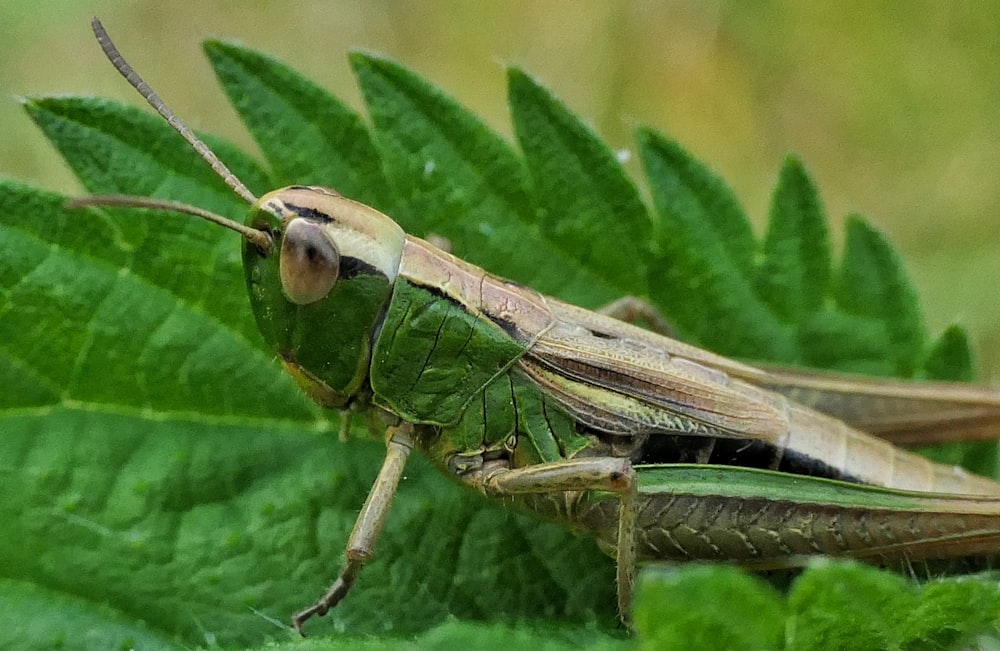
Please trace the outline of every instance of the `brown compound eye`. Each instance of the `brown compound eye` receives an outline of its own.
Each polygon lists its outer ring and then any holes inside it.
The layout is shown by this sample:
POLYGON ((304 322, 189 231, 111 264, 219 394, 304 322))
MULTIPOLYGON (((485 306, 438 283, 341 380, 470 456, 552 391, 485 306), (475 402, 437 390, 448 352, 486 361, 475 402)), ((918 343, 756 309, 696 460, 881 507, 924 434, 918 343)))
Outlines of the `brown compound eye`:
POLYGON ((340 256, 336 246, 321 226, 314 222, 299 218, 289 222, 282 239, 279 264, 279 273, 284 293, 291 302, 301 305, 310 304, 323 298, 332 290, 338 279, 340 256))

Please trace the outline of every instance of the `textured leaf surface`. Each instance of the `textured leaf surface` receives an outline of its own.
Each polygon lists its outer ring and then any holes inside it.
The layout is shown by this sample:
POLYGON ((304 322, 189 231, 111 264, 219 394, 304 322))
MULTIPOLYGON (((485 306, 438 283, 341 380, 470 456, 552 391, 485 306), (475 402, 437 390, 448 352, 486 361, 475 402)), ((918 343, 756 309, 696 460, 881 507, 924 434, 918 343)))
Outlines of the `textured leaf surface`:
POLYGON ((600 270, 584 265, 564 247, 589 243, 574 239, 570 243, 548 240, 541 235, 538 211, 531 201, 525 167, 516 153, 474 116, 441 91, 392 61, 369 55, 355 54, 351 60, 369 108, 386 171, 398 197, 405 199, 395 217, 406 230, 420 236, 432 233, 450 239, 455 254, 499 274, 551 293, 558 291, 575 300, 598 304, 618 298, 624 292, 600 270))
POLYGON ((847 312, 879 323, 885 328, 886 358, 894 366, 890 374, 909 375, 915 373, 915 361, 920 359, 925 342, 922 320, 916 305, 915 293, 901 268, 896 254, 883 236, 857 217, 853 216, 847 223, 845 250, 837 291, 839 300, 847 312))
POLYGON ((579 119, 535 81, 518 69, 511 67, 508 71, 510 106, 519 144, 530 172, 532 196, 543 232, 549 240, 573 246, 574 259, 589 269, 597 269, 610 278, 619 279, 621 294, 648 295, 646 260, 651 258, 651 223, 636 188, 610 150, 579 119))
POLYGON ((375 145, 359 115, 321 88, 284 65, 257 52, 219 41, 207 41, 205 50, 228 97, 261 149, 276 177, 276 183, 266 190, 274 189, 280 185, 320 185, 333 188, 344 195, 384 210, 391 209, 385 203, 390 197, 375 145))
POLYGON ((788 643, 788 649, 898 649, 915 648, 938 649, 965 648, 979 635, 995 625, 1000 606, 1000 586, 995 580, 971 583, 961 578, 933 581, 921 586, 904 577, 850 564, 835 564, 821 561, 795 582, 788 597, 789 621, 794 628, 788 643))
MULTIPOLYGON (((193 219, 128 210, 66 210, 63 198, 11 181, 0 181, 0 490, 1 643, 11 640, 25 648, 158 648, 290 646, 307 649, 468 647, 607 648, 674 642, 690 649, 716 638, 759 648, 803 648, 832 639, 864 649, 878 644, 945 648, 996 629, 996 582, 988 577, 914 587, 893 575, 809 570, 785 597, 751 576, 691 567, 644 583, 637 606, 638 638, 627 641, 615 623, 613 566, 592 543, 462 491, 420 459, 412 460, 374 557, 346 601, 309 629, 317 637, 302 643, 283 628, 289 614, 317 596, 337 570, 353 520, 381 461, 379 442, 336 440, 337 416, 322 413, 302 396, 262 346, 247 307, 236 236, 193 219), (874 638, 861 639, 845 598, 853 589, 894 618, 874 638)), ((694 342, 737 356, 963 379, 971 374, 967 340, 955 329, 927 349, 914 296, 889 246, 860 220, 849 223, 845 258, 831 281, 823 280, 825 238, 821 203, 801 164, 789 161, 775 192, 768 235, 759 246, 739 205, 722 181, 666 137, 641 128, 637 139, 655 209, 647 212, 614 156, 557 100, 522 72, 510 70, 512 111, 522 156, 430 83, 392 61, 360 53, 352 58, 373 127, 307 80, 272 59, 236 46, 211 41, 206 48, 223 86, 264 153, 270 172, 224 143, 209 140, 221 157, 258 193, 292 182, 325 183, 387 208, 413 233, 450 237, 457 253, 493 271, 590 306, 630 293, 647 293, 694 342), (616 252, 638 259, 601 263, 616 252)), ((246 209, 156 116, 91 98, 29 100, 26 109, 91 192, 121 192, 179 199, 238 218, 246 209)))
POLYGON ((768 229, 763 248, 763 260, 758 270, 759 280, 758 291, 765 302, 784 320, 794 322, 803 320, 806 315, 820 309, 828 292, 831 264, 825 216, 816 191, 799 161, 790 157, 785 163, 772 199, 768 229))
POLYGON ((677 144, 656 133, 641 128, 638 134, 640 155, 648 176, 659 221, 656 238, 663 255, 650 266, 651 296, 684 333, 721 353, 791 362, 797 357, 791 328, 782 324, 755 294, 751 276, 751 258, 756 247, 745 216, 723 183, 677 144))
POLYGON ((638 587, 635 617, 640 630, 639 639, 641 648, 664 650, 760 649, 817 650, 864 649, 966 649, 986 631, 995 630, 1000 604, 1000 582, 994 580, 970 581, 965 578, 940 578, 920 584, 909 578, 853 563, 834 563, 820 558, 793 580, 785 596, 763 581, 746 575, 731 567, 695 565, 673 569, 649 568, 638 587))
POLYGON ((639 632, 639 640, 643 649, 709 651, 716 649, 778 649, 784 634, 785 606, 778 591, 746 574, 732 568, 705 566, 693 566, 687 568, 651 569, 643 575, 637 589, 635 619, 639 632))

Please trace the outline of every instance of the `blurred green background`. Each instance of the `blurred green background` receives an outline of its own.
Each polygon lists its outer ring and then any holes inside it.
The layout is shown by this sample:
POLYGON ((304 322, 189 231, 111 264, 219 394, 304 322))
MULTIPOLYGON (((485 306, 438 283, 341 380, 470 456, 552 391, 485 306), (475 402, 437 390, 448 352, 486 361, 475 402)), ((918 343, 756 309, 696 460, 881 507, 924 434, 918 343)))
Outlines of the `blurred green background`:
POLYGON ((645 123, 675 138, 727 180, 756 222, 759 233, 782 157, 793 152, 803 159, 823 195, 838 242, 842 218, 851 210, 864 214, 898 246, 919 289, 931 334, 956 321, 970 329, 984 379, 1000 381, 1000 303, 994 293, 1000 282, 1000 118, 1000 3, 880 2, 644 2, 516 1, 499 3, 437 2, 235 2, 1 0, 0 11, 0 173, 71 194, 79 186, 19 108, 16 96, 63 93, 92 94, 142 103, 104 60, 89 31, 89 17, 98 14, 131 62, 191 126, 228 137, 254 151, 216 84, 199 47, 205 37, 233 39, 274 55, 359 108, 361 103, 346 61, 345 51, 358 47, 389 54, 443 87, 505 136, 511 132, 506 111, 503 64, 515 63, 534 74, 617 149, 630 149, 633 126, 645 123))

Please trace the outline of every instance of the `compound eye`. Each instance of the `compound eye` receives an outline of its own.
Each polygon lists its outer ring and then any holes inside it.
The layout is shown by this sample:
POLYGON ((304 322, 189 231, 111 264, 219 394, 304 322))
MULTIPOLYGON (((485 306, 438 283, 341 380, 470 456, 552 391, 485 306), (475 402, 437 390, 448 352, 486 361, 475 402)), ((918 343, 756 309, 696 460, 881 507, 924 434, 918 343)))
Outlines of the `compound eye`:
POLYGON ((289 221, 282 240, 279 264, 279 273, 284 293, 290 301, 299 305, 306 305, 317 301, 327 296, 337 282, 339 270, 340 256, 335 245, 320 225, 305 219, 298 218, 289 221))

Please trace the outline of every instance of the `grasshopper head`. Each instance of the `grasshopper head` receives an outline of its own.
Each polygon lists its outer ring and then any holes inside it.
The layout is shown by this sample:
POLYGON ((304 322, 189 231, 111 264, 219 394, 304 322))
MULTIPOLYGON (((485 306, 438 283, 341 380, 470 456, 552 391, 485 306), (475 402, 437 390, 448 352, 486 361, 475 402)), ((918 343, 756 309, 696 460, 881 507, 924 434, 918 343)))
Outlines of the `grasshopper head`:
POLYGON ((263 195, 254 205, 246 223, 250 228, 267 233, 274 245, 264 248, 246 240, 243 250, 244 269, 251 305, 260 331, 305 391, 320 404, 332 407, 342 406, 362 387, 367 375, 373 335, 379 324, 399 266, 405 235, 401 228, 384 214, 321 187, 292 186, 263 195))
POLYGON ((324 188, 291 186, 257 198, 179 118, 123 58, 97 18, 91 24, 99 44, 117 70, 211 167, 232 190, 252 206, 246 225, 192 206, 168 200, 118 195, 93 196, 71 201, 70 205, 114 205, 186 213, 229 228, 244 236, 243 261, 252 309, 262 334, 306 392, 319 403, 331 407, 343 406, 361 390, 367 377, 373 336, 380 322, 400 261, 405 234, 393 221, 381 213, 324 188))

